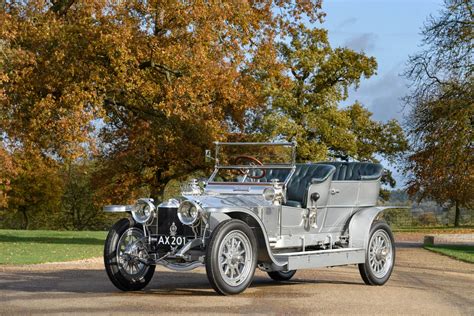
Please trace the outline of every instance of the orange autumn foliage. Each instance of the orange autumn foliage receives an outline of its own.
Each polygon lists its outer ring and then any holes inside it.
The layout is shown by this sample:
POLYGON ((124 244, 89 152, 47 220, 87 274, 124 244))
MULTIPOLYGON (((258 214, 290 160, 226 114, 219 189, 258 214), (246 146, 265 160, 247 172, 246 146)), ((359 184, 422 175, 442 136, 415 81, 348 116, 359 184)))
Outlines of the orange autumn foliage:
POLYGON ((58 0, 54 1, 34 0, 26 2, 3 2, 0 9, 0 78, 1 82, 0 109, 0 133, 7 135, 12 144, 32 146, 45 157, 68 161, 92 155, 99 155, 103 167, 95 182, 101 188, 100 199, 114 198, 117 203, 133 196, 146 186, 152 196, 159 197, 167 180, 203 167, 202 151, 216 140, 225 140, 231 132, 242 131, 247 113, 265 106, 264 81, 258 74, 263 69, 268 74, 280 72, 275 51, 275 38, 284 36, 302 19, 315 21, 322 17, 321 1, 298 0, 294 1, 152 1, 58 0))

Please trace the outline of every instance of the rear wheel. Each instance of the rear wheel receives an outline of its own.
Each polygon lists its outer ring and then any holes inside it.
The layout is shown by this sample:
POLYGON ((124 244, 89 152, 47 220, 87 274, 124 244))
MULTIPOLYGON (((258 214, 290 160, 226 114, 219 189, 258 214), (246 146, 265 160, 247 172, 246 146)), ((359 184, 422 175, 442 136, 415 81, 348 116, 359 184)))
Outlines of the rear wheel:
POLYGON ((142 226, 137 224, 131 219, 124 218, 118 221, 111 229, 107 237, 104 249, 104 264, 108 277, 117 288, 124 291, 134 291, 143 289, 149 283, 153 276, 155 269, 155 265, 148 265, 143 262, 147 257, 146 247, 143 241, 144 234, 142 226))
POLYGON ((271 278, 276 281, 287 281, 289 280, 295 275, 296 271, 296 270, 291 270, 286 272, 280 271, 275 271, 267 272, 270 277, 271 278))
POLYGON ((362 278, 367 285, 382 285, 386 283, 390 277, 393 270, 395 259, 395 251, 394 238, 389 226, 384 221, 374 222, 371 229, 368 246, 366 252, 366 259, 365 263, 359 265, 359 270, 362 278))
POLYGON ((243 292, 252 282, 257 262, 257 245, 255 237, 249 226, 240 220, 233 219, 221 223, 214 230, 209 244, 207 248, 206 259, 206 270, 209 281, 216 292, 223 295, 228 295, 237 294, 243 292))

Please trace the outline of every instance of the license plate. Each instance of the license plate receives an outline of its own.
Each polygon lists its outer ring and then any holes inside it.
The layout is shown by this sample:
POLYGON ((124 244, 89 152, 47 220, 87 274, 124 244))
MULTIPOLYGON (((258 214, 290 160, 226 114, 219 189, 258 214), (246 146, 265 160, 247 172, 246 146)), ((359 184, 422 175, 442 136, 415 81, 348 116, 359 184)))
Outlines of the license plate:
POLYGON ((157 245, 161 245, 180 246, 184 246, 188 240, 187 239, 186 237, 182 236, 177 236, 160 235, 158 238, 157 245))

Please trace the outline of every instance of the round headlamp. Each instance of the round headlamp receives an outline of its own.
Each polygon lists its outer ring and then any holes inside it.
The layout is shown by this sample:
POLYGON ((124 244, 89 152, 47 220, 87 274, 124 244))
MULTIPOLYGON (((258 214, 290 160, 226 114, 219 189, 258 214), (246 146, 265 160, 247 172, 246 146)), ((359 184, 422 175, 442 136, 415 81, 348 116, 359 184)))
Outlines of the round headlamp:
POLYGON ((178 209, 177 215, 182 224, 187 225, 192 225, 196 223, 200 217, 203 208, 196 203, 192 201, 186 200, 181 203, 178 209))
POLYGON ((268 187, 263 190, 263 196, 266 201, 273 201, 275 197, 276 193, 275 189, 272 187, 268 187))
POLYGON ((136 222, 141 224, 145 224, 151 220, 152 220, 155 209, 155 207, 153 203, 148 199, 139 199, 134 205, 131 212, 133 218, 136 222))

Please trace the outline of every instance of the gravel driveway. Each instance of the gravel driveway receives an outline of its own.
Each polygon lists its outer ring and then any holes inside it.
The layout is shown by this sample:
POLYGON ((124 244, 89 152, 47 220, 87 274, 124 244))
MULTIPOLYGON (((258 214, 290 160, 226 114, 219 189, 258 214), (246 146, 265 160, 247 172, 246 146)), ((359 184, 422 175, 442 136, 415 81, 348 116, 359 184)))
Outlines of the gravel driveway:
POLYGON ((298 271, 293 280, 287 283, 275 283, 264 273, 258 271, 252 286, 241 295, 230 297, 217 296, 208 284, 204 268, 185 273, 176 273, 158 267, 153 280, 144 291, 135 293, 123 293, 114 288, 107 278, 100 258, 78 262, 9 267, 0 265, 0 314, 63 313, 87 314, 94 313, 115 314, 119 313, 214 314, 318 314, 425 314, 474 315, 474 264, 463 263, 422 249, 409 244, 398 248, 395 270, 390 281, 383 287, 373 287, 364 285, 355 266, 298 271))

